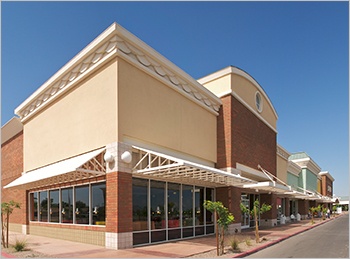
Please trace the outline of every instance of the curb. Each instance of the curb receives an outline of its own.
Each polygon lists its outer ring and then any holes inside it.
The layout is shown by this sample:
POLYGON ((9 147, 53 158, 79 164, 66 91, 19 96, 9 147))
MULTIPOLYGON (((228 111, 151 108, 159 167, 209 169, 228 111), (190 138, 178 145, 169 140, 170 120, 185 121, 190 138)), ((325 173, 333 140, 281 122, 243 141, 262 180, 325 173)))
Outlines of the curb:
MULTIPOLYGON (((331 221, 332 220, 337 219, 335 218, 330 218, 332 219, 325 221, 321 221, 323 222, 311 226, 289 235, 278 239, 271 242, 255 248, 251 250, 244 252, 241 253, 231 257, 232 258, 242 258, 257 252, 266 248, 272 246, 285 240, 289 238, 297 235, 301 233, 305 232, 318 226, 326 223, 331 221)), ((336 217, 339 218, 339 217, 340 216, 336 217)))
POLYGON ((1 257, 4 258, 16 258, 16 257, 12 255, 5 252, 1 251, 1 257))

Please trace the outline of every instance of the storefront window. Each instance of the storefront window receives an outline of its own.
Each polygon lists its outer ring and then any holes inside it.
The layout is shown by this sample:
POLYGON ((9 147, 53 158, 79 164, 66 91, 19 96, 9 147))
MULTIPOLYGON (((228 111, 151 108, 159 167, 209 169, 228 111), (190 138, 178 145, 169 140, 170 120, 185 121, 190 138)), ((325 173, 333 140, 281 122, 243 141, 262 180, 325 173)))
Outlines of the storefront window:
POLYGON ((87 186, 83 186, 79 187, 75 187, 75 210, 76 224, 89 224, 89 187, 87 186))
POLYGON ((148 230, 147 204, 148 196, 148 180, 142 179, 133 178, 133 230, 135 231, 148 230))
POLYGON ((30 220, 34 221, 38 221, 38 194, 36 191, 35 193, 31 193, 30 196, 31 212, 31 216, 30 220))
POLYGON ((50 222, 53 222, 58 223, 59 221, 59 190, 53 190, 49 192, 50 200, 50 207, 49 211, 50 217, 50 222))
POLYGON ((39 202, 40 200, 39 207, 39 212, 40 214, 39 221, 46 222, 48 221, 48 202, 47 191, 41 191, 43 192, 39 192, 39 202))
POLYGON ((72 188, 68 188, 66 189, 62 189, 62 203, 61 207, 62 207, 61 211, 62 219, 61 223, 73 223, 73 190, 72 188))
POLYGON ((91 185, 92 191, 92 212, 93 220, 92 224, 95 225, 105 225, 105 204, 106 196, 105 198, 106 192, 106 183, 101 183, 97 184, 91 185))
POLYGON ((165 191, 165 182, 151 181, 151 223, 152 229, 164 229, 165 227, 165 215, 164 211, 165 205, 165 201, 164 197, 165 191))
POLYGON ((168 185, 168 227, 171 228, 176 228, 180 227, 180 184, 170 183, 168 185))
POLYGON ((184 227, 189 226, 193 226, 193 186, 185 185, 183 185, 182 201, 183 213, 183 225, 184 227))

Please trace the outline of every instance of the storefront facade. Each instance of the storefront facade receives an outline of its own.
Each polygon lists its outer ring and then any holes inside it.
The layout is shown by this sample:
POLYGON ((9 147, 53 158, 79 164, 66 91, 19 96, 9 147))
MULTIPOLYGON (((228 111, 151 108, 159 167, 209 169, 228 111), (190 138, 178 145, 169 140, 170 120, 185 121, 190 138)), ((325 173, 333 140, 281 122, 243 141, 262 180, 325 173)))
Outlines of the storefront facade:
MULTIPOLYGON (((260 225, 276 225, 282 212, 288 214, 288 197, 297 198, 291 187, 278 178, 278 167, 276 135, 277 114, 265 91, 249 74, 240 69, 230 66, 197 81, 115 22, 63 67, 14 111, 20 118, 13 121, 19 127, 15 135, 10 135, 2 145, 3 157, 2 174, 3 200, 18 192, 22 208, 12 222, 12 230, 20 232, 100 245, 113 249, 120 249, 212 234, 215 230, 213 214, 203 208, 204 200, 221 201, 235 215, 235 221, 229 228, 230 233, 255 224, 248 215, 241 215, 240 202, 251 209, 255 200, 273 205, 271 211, 261 216, 260 225)), ((11 127, 5 125, 2 132, 11 127)), ((286 170, 285 181, 289 179, 286 170)))

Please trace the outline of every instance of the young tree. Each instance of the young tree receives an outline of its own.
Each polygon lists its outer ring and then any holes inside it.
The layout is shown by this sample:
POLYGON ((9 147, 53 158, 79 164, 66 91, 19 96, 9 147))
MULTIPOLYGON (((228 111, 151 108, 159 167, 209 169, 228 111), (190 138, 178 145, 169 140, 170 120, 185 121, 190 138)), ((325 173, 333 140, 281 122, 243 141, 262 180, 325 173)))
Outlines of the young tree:
POLYGON ((270 210, 272 206, 264 203, 260 206, 260 204, 259 200, 255 200, 257 201, 254 201, 253 209, 251 210, 250 210, 241 203, 240 206, 241 210, 243 214, 249 214, 253 216, 255 221, 255 231, 256 243, 259 243, 260 241, 258 223, 258 216, 270 210))
POLYGON ((19 203, 12 200, 8 202, 3 202, 1 205, 1 215, 2 235, 2 243, 4 247, 4 248, 8 248, 9 236, 9 218, 15 208, 20 208, 20 203, 19 203), (5 235, 5 230, 6 232, 6 238, 5 235))
POLYGON ((311 224, 314 224, 314 213, 317 212, 317 213, 321 211, 321 205, 316 206, 318 207, 310 207, 309 210, 311 213, 311 224))
POLYGON ((213 213, 215 217, 216 230, 217 250, 217 255, 219 256, 223 254, 224 252, 224 233, 227 229, 229 225, 230 224, 234 221, 234 217, 228 210, 221 202, 215 202, 207 200, 204 203, 204 208, 213 213))

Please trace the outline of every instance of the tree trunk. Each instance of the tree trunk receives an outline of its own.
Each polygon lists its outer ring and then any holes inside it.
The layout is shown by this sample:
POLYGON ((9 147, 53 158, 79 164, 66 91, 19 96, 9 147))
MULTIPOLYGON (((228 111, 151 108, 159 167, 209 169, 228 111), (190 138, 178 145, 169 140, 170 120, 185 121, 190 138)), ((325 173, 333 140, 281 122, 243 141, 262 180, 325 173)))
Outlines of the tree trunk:
POLYGON ((258 220, 256 208, 254 205, 254 209, 255 225, 255 231, 256 243, 259 243, 260 241, 259 235, 258 224, 258 220))
POLYGON ((221 255, 218 253, 220 253, 219 250, 219 229, 217 221, 218 216, 216 210, 214 212, 214 218, 216 229, 216 236, 217 252, 217 256, 221 255))
POLYGON ((3 213, 1 213, 1 217, 2 233, 2 244, 4 248, 6 248, 5 237, 5 224, 3 216, 3 213))
POLYGON ((9 217, 10 213, 8 212, 7 211, 6 226, 6 245, 7 249, 9 245, 9 217))
POLYGON ((224 254, 224 227, 222 227, 221 230, 221 255, 224 254))

